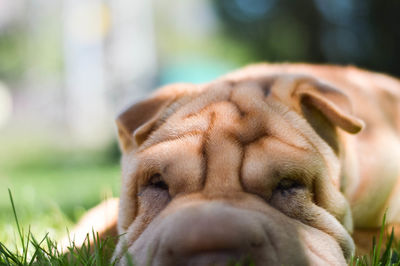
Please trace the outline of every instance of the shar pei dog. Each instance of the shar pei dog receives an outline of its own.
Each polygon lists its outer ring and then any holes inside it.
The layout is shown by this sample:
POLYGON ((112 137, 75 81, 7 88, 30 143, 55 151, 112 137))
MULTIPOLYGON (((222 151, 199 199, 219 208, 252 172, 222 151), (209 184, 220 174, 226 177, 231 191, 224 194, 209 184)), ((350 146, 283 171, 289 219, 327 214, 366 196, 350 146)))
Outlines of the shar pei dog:
POLYGON ((147 99, 131 106, 117 118, 118 133, 122 154, 122 187, 119 204, 118 231, 121 236, 113 256, 121 266, 127 264, 127 253, 137 265, 225 265, 240 260, 245 266, 248 260, 257 265, 345 265, 355 252, 357 242, 366 237, 364 233, 380 227, 385 211, 388 223, 395 224, 400 222, 400 81, 389 76, 352 67, 298 64, 261 64, 246 67, 206 84, 173 84, 160 89, 147 99))

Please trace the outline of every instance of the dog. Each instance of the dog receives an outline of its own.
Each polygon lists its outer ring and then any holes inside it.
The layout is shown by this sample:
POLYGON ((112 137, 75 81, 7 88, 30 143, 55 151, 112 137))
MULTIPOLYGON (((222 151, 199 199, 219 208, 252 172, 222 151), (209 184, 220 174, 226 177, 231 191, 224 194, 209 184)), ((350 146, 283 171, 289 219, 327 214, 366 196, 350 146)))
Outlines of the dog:
POLYGON ((363 233, 379 228, 386 210, 386 222, 392 224, 400 223, 400 137, 400 81, 389 76, 348 66, 296 64, 259 64, 249 66, 202 85, 184 84, 173 84, 160 89, 147 99, 133 105, 120 114, 116 120, 122 157, 122 182, 117 228, 121 236, 114 253, 118 265, 127 265, 130 256, 137 265, 226 265, 231 262, 253 263, 257 265, 345 265, 356 251, 352 235, 362 239, 363 233))

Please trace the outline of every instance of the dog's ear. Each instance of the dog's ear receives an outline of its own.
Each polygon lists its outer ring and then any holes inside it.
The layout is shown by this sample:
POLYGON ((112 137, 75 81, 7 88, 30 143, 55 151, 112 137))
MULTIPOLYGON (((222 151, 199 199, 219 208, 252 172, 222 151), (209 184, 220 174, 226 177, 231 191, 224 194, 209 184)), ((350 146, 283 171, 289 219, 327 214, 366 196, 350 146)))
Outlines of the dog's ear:
POLYGON ((122 152, 126 152, 132 149, 133 147, 138 146, 144 141, 146 136, 150 133, 151 129, 151 125, 154 124, 163 109, 166 108, 173 98, 156 96, 143 101, 137 103, 131 106, 120 114, 117 118, 116 121, 118 132, 119 142, 122 152))
POLYGON ((299 107, 300 111, 319 136, 329 144, 335 152, 339 151, 336 127, 338 127, 352 134, 358 133, 364 126, 364 122, 356 117, 352 113, 352 105, 349 97, 339 90, 331 86, 314 79, 306 79, 299 82, 294 92, 293 96, 298 98, 299 107))
POLYGON ((124 153, 141 145, 147 138, 154 128, 156 122, 160 119, 166 108, 188 91, 193 89, 194 86, 190 84, 176 84, 164 87, 155 92, 151 97, 147 99, 134 104, 121 113, 117 118, 116 121, 118 131, 120 148, 124 153))
POLYGON ((330 85, 326 84, 307 76, 291 76, 282 79, 278 87, 284 90, 275 90, 275 95, 280 99, 285 102, 303 116, 321 138, 327 142, 332 147, 335 152, 339 150, 337 137, 337 132, 336 128, 338 127, 349 133, 356 134, 364 127, 364 122, 356 117, 352 113, 352 105, 348 96, 339 90, 330 85))
POLYGON ((339 90, 331 86, 315 80, 306 80, 298 85, 295 91, 295 95, 299 98, 300 105, 303 113, 306 117, 315 111, 310 109, 315 109, 324 115, 332 125, 337 126, 346 131, 353 134, 358 133, 364 126, 364 122, 356 117, 352 113, 352 105, 349 97, 339 90))

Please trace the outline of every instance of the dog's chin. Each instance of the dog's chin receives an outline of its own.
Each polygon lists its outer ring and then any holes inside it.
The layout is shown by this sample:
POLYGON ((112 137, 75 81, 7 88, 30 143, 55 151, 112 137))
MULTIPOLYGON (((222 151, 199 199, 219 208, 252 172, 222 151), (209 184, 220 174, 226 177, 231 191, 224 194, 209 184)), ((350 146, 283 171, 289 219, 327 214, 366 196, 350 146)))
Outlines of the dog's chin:
POLYGON ((144 257, 137 254, 130 254, 121 258, 116 265, 129 265, 128 260, 133 261, 135 265, 173 266, 206 266, 211 265, 216 266, 237 265, 241 265, 245 266, 250 265, 329 265, 347 265, 343 255, 333 254, 327 257, 335 257, 335 260, 329 259, 322 254, 318 254, 314 249, 304 250, 307 255, 306 257, 300 255, 297 257, 285 258, 282 260, 275 256, 271 256, 271 250, 265 250, 263 254, 251 254, 247 251, 234 250, 220 251, 210 251, 198 252, 184 256, 175 256, 172 254, 168 254, 171 256, 152 256, 148 255, 144 257))
POLYGON ((155 243, 143 243, 140 238, 139 241, 130 246, 125 254, 121 256, 115 265, 132 265, 128 262, 131 261, 136 265, 140 266, 144 265, 161 266, 180 266, 235 265, 327 265, 346 265, 346 259, 338 244, 331 239, 329 241, 321 243, 304 243, 300 249, 287 244, 287 249, 283 249, 279 244, 273 246, 262 244, 259 246, 235 249, 228 248, 224 249, 206 250, 193 250, 192 252, 180 253, 173 249, 161 247, 160 240, 155 243))
MULTIPOLYGON (((197 252, 189 255, 183 256, 175 256, 171 253, 170 256, 147 256, 147 258, 139 258, 142 256, 136 256, 130 253, 129 256, 135 264, 133 265, 141 265, 174 266, 202 266, 211 265, 216 266, 237 265, 241 265, 245 266, 250 265, 272 265, 276 263, 272 261, 259 260, 254 256, 245 251, 235 250, 228 250, 224 251, 211 251, 197 252)), ((119 261, 118 265, 128 265, 127 255, 123 258, 119 261)), ((308 265, 303 263, 301 263, 298 265, 308 265)))

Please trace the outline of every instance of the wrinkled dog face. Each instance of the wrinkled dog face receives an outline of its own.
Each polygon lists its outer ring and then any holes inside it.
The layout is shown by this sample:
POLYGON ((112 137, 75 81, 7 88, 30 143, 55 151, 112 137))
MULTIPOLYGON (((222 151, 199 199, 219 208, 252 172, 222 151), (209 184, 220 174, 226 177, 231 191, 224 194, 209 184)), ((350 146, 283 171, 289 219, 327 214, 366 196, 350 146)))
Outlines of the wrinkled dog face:
POLYGON ((123 235, 114 255, 122 265, 126 262, 127 252, 138 265, 224 265, 232 261, 244 261, 249 258, 258 265, 301 265, 344 264, 354 251, 354 245, 349 235, 352 225, 351 216, 348 205, 338 188, 339 164, 337 152, 340 146, 336 132, 337 126, 350 133, 357 133, 362 127, 361 122, 350 115, 350 104, 346 96, 337 90, 310 78, 288 75, 241 79, 222 80, 203 86, 196 86, 183 84, 166 87, 158 91, 150 99, 132 106, 117 119, 123 156, 122 162, 123 176, 119 220, 119 231, 123 235))

